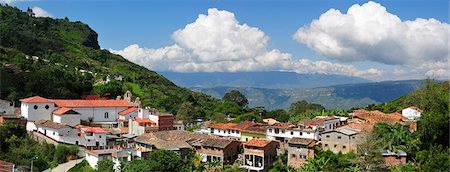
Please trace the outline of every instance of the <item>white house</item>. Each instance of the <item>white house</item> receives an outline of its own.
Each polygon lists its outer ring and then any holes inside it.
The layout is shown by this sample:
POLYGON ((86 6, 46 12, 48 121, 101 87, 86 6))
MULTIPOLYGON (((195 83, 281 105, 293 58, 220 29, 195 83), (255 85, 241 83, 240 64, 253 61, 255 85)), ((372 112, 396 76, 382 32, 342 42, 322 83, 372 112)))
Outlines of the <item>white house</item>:
MULTIPOLYGON (((27 131, 32 131, 37 129, 33 122, 40 120, 50 120, 54 121, 75 120, 75 119, 84 120, 97 124, 104 125, 110 125, 117 124, 117 120, 119 119, 119 113, 130 108, 138 106, 126 100, 84 100, 76 99, 78 100, 54 99, 48 99, 38 96, 22 99, 21 100, 21 115, 28 120, 27 127, 27 131), (69 116, 61 115, 52 120, 52 116, 58 116, 59 114, 54 115, 54 111, 62 113, 58 111, 69 111, 66 109, 60 109, 62 108, 69 108, 71 113, 69 116), (72 113, 76 111, 79 115, 72 113)), ((78 124, 81 122, 66 122, 68 124, 78 124)))
POLYGON ((75 126, 80 124, 80 114, 77 112, 69 108, 64 107, 58 109, 53 112, 53 122, 60 123, 64 123, 70 126, 75 126))
POLYGON ((341 119, 340 117, 328 116, 318 116, 310 120, 303 120, 298 122, 297 125, 303 126, 303 128, 317 129, 321 132, 329 131, 334 130, 334 129, 342 124, 341 119))
POLYGON ((319 138, 319 131, 318 129, 308 128, 304 128, 301 126, 299 126, 287 123, 277 123, 273 125, 268 127, 266 131, 266 138, 269 140, 277 140, 283 143, 287 143, 288 140, 294 137, 318 140, 319 138))
POLYGON ((422 110, 417 107, 413 106, 411 106, 402 110, 402 115, 406 118, 410 120, 416 120, 420 118, 422 110))
POLYGON ((10 115, 14 114, 14 102, 9 101, 0 99, 0 114, 3 114, 10 115))
POLYGON ((60 143, 75 144, 79 145, 82 141, 79 135, 79 130, 73 127, 66 124, 53 122, 49 120, 40 120, 35 122, 35 124, 37 128, 37 132, 38 132, 60 143))
POLYGON ((257 124, 250 121, 245 121, 238 124, 234 123, 220 123, 212 125, 208 127, 210 136, 211 135, 215 135, 221 137, 228 137, 240 139, 241 135, 241 130, 243 130, 251 126, 253 126, 257 124))
POLYGON ((99 127, 82 127, 81 130, 80 136, 84 139, 84 146, 87 147, 94 147, 101 148, 107 146, 106 137, 106 131, 103 129, 99 127))

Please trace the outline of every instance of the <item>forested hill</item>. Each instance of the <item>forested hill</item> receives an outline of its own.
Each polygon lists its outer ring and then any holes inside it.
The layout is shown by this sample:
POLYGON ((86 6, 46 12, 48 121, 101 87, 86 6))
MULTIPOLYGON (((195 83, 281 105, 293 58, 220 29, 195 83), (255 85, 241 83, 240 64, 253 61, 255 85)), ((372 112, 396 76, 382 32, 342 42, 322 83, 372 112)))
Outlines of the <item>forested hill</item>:
POLYGON ((110 99, 122 94, 128 89, 132 91, 134 96, 139 96, 145 106, 156 107, 168 112, 176 112, 182 102, 191 102, 194 107, 201 111, 208 111, 208 108, 214 108, 219 101, 204 94, 191 91, 177 86, 162 76, 141 66, 132 63, 118 55, 112 54, 108 51, 100 49, 97 39, 98 34, 87 25, 81 22, 72 22, 67 19, 59 19, 35 17, 31 10, 24 12, 17 8, 4 5, 0 5, 0 56, 1 82, 0 95, 1 99, 17 100, 24 97, 36 95, 51 98, 78 98, 83 95, 97 93, 102 95, 108 91, 110 99), (107 77, 111 80, 106 85, 107 77))

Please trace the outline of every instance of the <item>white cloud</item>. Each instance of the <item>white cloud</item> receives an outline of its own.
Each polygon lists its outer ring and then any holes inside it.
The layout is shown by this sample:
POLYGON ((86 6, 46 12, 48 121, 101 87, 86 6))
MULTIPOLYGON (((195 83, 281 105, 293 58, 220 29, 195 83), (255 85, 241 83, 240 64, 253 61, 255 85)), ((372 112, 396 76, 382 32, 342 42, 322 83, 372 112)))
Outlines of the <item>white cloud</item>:
MULTIPOLYGON (((336 60, 348 62, 353 61, 371 61, 389 65, 399 65, 411 72, 419 72, 423 78, 425 73, 442 74, 444 70, 449 70, 448 60, 449 58, 448 44, 450 25, 439 21, 435 19, 424 19, 418 18, 412 21, 403 21, 397 16, 388 12, 385 7, 377 3, 370 1, 362 5, 355 4, 348 9, 347 13, 342 13, 338 10, 334 9, 329 10, 320 16, 318 20, 313 20, 310 24, 298 29, 293 38, 298 41, 305 44, 316 52, 328 58, 336 60)), ((391 72, 395 74, 405 73, 398 70, 391 72)))
POLYGON ((39 7, 33 7, 32 10, 35 15, 35 17, 53 17, 52 14, 51 14, 43 9, 39 7))
POLYGON ((300 73, 321 73, 360 76, 367 78, 379 77, 383 72, 376 69, 358 70, 354 66, 339 64, 323 61, 312 61, 305 59, 296 60, 292 58, 291 54, 282 52, 276 49, 268 50, 267 45, 269 38, 265 33, 255 27, 251 27, 246 24, 242 24, 238 22, 233 13, 210 8, 207 15, 200 14, 194 23, 187 24, 184 28, 178 30, 173 33, 172 37, 175 42, 175 45, 155 49, 141 47, 136 44, 131 45, 121 50, 109 50, 112 52, 121 55, 131 61, 157 71, 198 72, 226 72, 249 71, 274 71, 278 70, 289 71, 294 71, 300 73))

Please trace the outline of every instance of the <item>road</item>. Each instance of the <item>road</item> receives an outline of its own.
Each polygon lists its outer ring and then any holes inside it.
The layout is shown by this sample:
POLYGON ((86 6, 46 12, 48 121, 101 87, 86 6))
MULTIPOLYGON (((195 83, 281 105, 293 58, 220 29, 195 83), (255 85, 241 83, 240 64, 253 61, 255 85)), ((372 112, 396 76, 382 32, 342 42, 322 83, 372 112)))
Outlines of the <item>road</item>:
POLYGON ((83 161, 81 160, 85 159, 83 158, 80 159, 72 160, 65 163, 60 164, 56 167, 52 169, 48 169, 43 172, 65 172, 67 171, 74 166, 79 163, 83 161))

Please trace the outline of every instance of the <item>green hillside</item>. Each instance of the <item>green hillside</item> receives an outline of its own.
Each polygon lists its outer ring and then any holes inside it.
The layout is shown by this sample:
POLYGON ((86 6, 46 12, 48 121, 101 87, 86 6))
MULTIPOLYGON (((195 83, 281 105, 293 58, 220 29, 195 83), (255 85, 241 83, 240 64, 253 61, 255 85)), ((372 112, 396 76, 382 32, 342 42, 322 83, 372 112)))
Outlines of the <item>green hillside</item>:
POLYGON ((145 106, 157 107, 164 111, 175 113, 183 102, 191 102, 201 115, 218 105, 218 100, 204 94, 191 91, 177 86, 162 76, 141 66, 132 63, 118 55, 112 54, 108 51, 100 49, 97 39, 98 34, 87 25, 78 21, 73 23, 67 19, 58 19, 35 17, 31 10, 24 12, 16 8, 5 5, 0 5, 0 46, 1 82, 0 97, 11 100, 17 100, 24 97, 38 95, 50 98, 78 98, 82 95, 96 93, 101 94, 110 93, 110 98, 114 98, 118 95, 122 95, 129 88, 135 96, 139 96, 145 106), (111 82, 105 84, 106 77, 111 78, 111 82))

